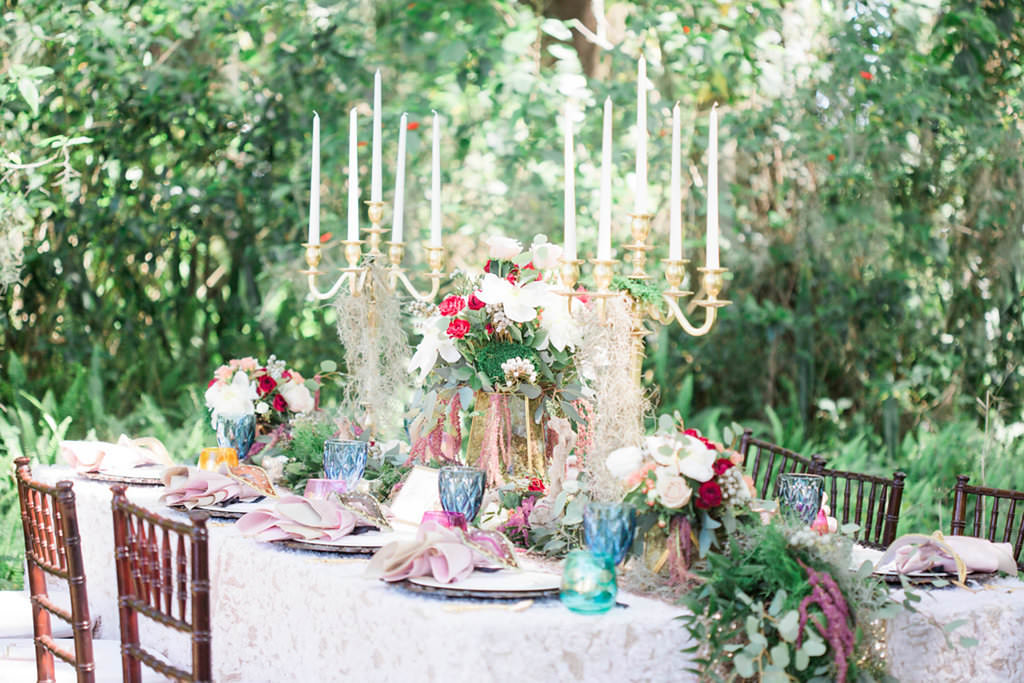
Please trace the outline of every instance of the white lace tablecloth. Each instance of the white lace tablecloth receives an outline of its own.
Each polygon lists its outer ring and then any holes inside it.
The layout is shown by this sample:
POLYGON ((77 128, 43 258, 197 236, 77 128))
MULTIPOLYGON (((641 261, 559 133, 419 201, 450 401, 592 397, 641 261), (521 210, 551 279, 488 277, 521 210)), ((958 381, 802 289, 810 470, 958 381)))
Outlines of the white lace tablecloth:
MULTIPOLYGON (((539 601, 521 613, 499 608, 452 613, 447 606, 485 603, 420 596, 363 576, 367 560, 338 558, 290 550, 241 537, 231 524, 211 520, 209 525, 214 667, 218 682, 431 681, 684 681, 697 679, 685 672, 690 659, 680 651, 692 644, 678 619, 681 609, 639 596, 620 594, 619 600, 630 605, 598 616, 576 615, 554 600, 539 601)), ((50 484, 64 478, 74 480, 91 612, 101 620, 99 636, 111 639, 119 638, 109 485, 76 478, 68 468, 36 468, 34 476, 50 484)), ((139 618, 142 644, 163 652, 179 665, 189 662, 189 644, 184 637, 139 618)), ((157 503, 160 487, 128 487, 128 499, 166 515, 183 517, 157 503)))

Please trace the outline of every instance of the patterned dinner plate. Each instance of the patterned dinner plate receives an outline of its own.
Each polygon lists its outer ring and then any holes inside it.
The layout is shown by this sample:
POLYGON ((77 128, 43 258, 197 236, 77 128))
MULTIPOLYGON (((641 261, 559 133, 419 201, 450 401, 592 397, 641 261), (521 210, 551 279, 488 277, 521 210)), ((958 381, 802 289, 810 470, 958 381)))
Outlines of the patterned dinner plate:
POLYGON ((431 576, 411 577, 399 583, 403 588, 415 592, 453 598, 464 598, 510 600, 534 599, 558 597, 560 591, 561 579, 560 575, 542 572, 517 570, 504 570, 492 573, 476 571, 462 581, 452 584, 441 583, 431 576))
POLYGON ((384 532, 374 529, 369 529, 364 532, 353 533, 334 542, 287 540, 274 542, 292 549, 344 555, 372 555, 389 542, 396 540, 396 535, 392 532, 384 532))
POLYGON ((163 486, 162 476, 165 469, 165 465, 145 465, 138 467, 111 469, 94 472, 80 472, 77 476, 95 481, 141 486, 163 486))
MULTIPOLYGON (((264 498, 259 500, 250 502, 236 502, 225 505, 216 504, 212 505, 197 506, 191 509, 207 512, 210 518, 226 520, 236 520, 240 518, 250 511, 261 509, 265 509, 268 505, 264 498)), ((168 505, 169 508, 182 512, 188 512, 189 508, 183 505, 168 505)))
MULTIPOLYGON (((929 584, 935 581, 943 580, 952 582, 958 580, 958 575, 954 572, 949 572, 941 570, 910 572, 902 575, 894 570, 875 570, 872 575, 888 583, 899 585, 901 584, 900 577, 903 576, 910 585, 929 584)), ((968 578, 975 578, 977 577, 968 571, 968 578)))

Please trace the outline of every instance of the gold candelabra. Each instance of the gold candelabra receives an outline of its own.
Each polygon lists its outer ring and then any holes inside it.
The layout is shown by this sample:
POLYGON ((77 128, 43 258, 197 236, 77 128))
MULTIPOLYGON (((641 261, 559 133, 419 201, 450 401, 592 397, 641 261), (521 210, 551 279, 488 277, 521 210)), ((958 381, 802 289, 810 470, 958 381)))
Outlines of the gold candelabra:
MULTIPOLYGON (((706 311, 702 325, 693 325, 678 303, 680 299, 691 296, 695 292, 681 289, 688 259, 664 259, 665 269, 664 275, 669 287, 662 292, 662 299, 667 309, 667 314, 657 302, 645 302, 633 297, 631 305, 632 373, 637 386, 642 382, 642 366, 644 355, 644 339, 653 332, 645 324, 647 318, 665 326, 677 322, 689 336, 702 336, 710 332, 716 321, 718 308, 729 305, 731 301, 719 298, 727 269, 719 267, 700 267, 696 269, 702 274, 700 291, 705 296, 690 303, 690 310, 698 306, 706 311)), ((559 271, 564 294, 571 304, 572 298, 581 296, 596 299, 600 320, 606 320, 605 302, 610 298, 623 295, 621 291, 612 290, 611 286, 618 260, 612 259, 591 259, 596 292, 577 292, 576 287, 583 260, 563 260, 559 271)), ((647 254, 653 247, 647 244, 652 214, 630 214, 630 222, 632 242, 623 246, 629 252, 627 259, 633 269, 626 277, 644 282, 652 277, 645 270, 647 254)))
MULTIPOLYGON (((380 201, 367 201, 370 226, 362 230, 368 235, 366 240, 343 240, 345 259, 348 265, 339 269, 342 273, 331 287, 323 292, 317 285, 318 276, 326 274, 318 269, 321 259, 321 244, 305 243, 305 259, 309 269, 300 271, 307 276, 309 289, 314 298, 321 300, 333 298, 347 282, 351 296, 358 296, 373 283, 368 284, 369 263, 363 263, 363 243, 368 245, 367 255, 375 260, 382 259, 384 255, 381 249, 382 236, 387 230, 381 227, 384 203, 380 201)), ((421 292, 412 283, 402 266, 406 242, 386 241, 389 267, 389 287, 391 292, 397 292, 399 283, 410 296, 419 301, 432 301, 439 291, 442 276, 443 247, 433 244, 426 245, 428 265, 431 271, 425 275, 432 281, 429 291, 421 292)))

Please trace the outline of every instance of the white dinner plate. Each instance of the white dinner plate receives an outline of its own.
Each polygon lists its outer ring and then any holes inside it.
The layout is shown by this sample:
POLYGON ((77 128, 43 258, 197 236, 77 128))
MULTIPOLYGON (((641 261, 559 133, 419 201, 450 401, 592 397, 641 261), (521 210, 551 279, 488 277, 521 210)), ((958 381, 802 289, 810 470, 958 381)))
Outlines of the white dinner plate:
POLYGON ((106 467, 97 472, 84 472, 79 475, 85 478, 105 482, 146 485, 163 485, 162 479, 165 466, 157 463, 133 467, 106 467))

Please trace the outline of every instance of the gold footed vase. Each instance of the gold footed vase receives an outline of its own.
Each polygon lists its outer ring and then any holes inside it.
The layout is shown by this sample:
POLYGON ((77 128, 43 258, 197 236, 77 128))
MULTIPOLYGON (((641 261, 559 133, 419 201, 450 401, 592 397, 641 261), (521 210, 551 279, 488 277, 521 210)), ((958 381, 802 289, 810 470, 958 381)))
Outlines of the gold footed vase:
POLYGON ((538 424, 532 419, 538 404, 519 394, 479 391, 475 394, 474 407, 466 453, 467 463, 484 470, 487 474, 488 486, 497 486, 510 480, 528 478, 547 478, 548 455, 545 436, 547 419, 545 415, 538 424))

